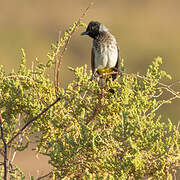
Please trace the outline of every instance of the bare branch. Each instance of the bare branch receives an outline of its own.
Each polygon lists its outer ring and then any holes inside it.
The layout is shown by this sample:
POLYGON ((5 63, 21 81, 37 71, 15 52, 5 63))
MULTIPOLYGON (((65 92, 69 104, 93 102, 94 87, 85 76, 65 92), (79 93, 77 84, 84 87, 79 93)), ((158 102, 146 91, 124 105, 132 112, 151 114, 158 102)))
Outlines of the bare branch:
POLYGON ((171 101, 177 98, 176 97, 176 96, 173 97, 165 101, 158 105, 155 109, 151 111, 151 113, 147 114, 147 117, 151 115, 150 114, 156 111, 164 104, 169 102, 167 101, 171 101))
POLYGON ((48 177, 52 175, 52 171, 51 171, 45 175, 42 176, 37 178, 37 180, 40 180, 48 177))
POLYGON ((178 80, 168 85, 168 87, 174 86, 176 84, 180 83, 180 80, 178 80))
POLYGON ((59 89, 57 89, 59 85, 58 83, 59 83, 57 79, 57 70, 58 60, 59 62, 58 58, 58 54, 60 50, 61 45, 60 47, 59 43, 61 38, 61 31, 59 31, 58 36, 58 43, 55 55, 55 60, 54 75, 54 85, 56 93, 57 93, 57 90, 59 89))
POLYGON ((42 116, 40 115, 42 115, 47 111, 60 100, 59 96, 52 104, 48 106, 43 110, 42 111, 41 113, 40 113, 25 124, 16 134, 17 135, 15 135, 11 138, 7 144, 9 147, 10 145, 16 137, 22 133, 26 128, 36 120, 42 116))
POLYGON ((179 120, 177 127, 177 131, 179 131, 180 122, 179 120))
POLYGON ((56 76, 57 85, 59 86, 60 69, 60 68, 62 61, 62 59, 67 49, 67 47, 70 41, 72 36, 77 29, 78 25, 80 24, 82 19, 83 19, 90 8, 93 4, 93 2, 90 2, 89 6, 88 6, 82 14, 81 17, 80 17, 75 25, 74 29, 72 31, 69 35, 67 40, 66 41, 62 51, 60 55, 57 67, 57 78, 56 76))

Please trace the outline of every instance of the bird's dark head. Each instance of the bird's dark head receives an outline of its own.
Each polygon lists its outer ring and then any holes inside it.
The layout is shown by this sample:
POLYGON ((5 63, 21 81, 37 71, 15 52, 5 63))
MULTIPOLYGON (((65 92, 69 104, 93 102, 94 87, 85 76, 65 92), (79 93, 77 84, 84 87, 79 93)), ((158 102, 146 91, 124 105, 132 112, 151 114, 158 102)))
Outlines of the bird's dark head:
POLYGON ((96 38, 100 33, 101 32, 106 31, 104 32, 108 32, 108 29, 102 24, 96 21, 91 21, 88 26, 85 32, 84 32, 80 35, 88 35, 92 38, 96 38))

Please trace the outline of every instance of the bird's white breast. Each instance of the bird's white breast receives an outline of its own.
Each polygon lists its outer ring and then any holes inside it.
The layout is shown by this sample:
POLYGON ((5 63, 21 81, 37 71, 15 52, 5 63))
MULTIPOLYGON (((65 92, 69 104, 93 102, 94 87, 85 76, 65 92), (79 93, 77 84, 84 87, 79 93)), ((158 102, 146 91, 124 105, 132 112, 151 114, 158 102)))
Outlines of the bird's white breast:
POLYGON ((114 44, 102 44, 98 47, 100 48, 94 48, 94 52, 95 58, 94 57, 95 63, 95 68, 98 69, 111 68, 115 67, 117 62, 118 56, 118 52, 116 44, 112 45, 114 44))

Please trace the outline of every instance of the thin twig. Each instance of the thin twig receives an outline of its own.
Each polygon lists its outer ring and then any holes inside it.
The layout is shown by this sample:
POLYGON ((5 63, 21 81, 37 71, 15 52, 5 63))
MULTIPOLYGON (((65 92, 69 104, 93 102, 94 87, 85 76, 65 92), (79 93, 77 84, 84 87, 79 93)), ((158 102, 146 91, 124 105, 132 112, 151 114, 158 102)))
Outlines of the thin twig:
POLYGON ((163 93, 163 91, 161 92, 157 95, 152 96, 152 98, 156 98, 160 97, 163 93))
POLYGON ((58 40, 57 47, 55 55, 55 60, 54 75, 54 85, 56 93, 57 93, 58 88, 59 84, 58 86, 59 81, 58 83, 57 79, 57 70, 58 60, 59 62, 58 58, 58 54, 60 50, 60 46, 61 47, 59 44, 61 39, 61 31, 59 31, 58 36, 58 40))
MULTIPOLYGON (((173 84, 174 86, 175 82, 171 84, 169 85, 171 86, 162 83, 160 82, 156 83, 162 87, 159 87, 165 89, 178 98, 180 98, 179 92, 174 91, 172 88, 170 88, 172 85, 173 84)), ((152 81, 152 80, 146 77, 134 74, 131 74, 141 79, 146 79, 144 80, 152 81)), ((176 81, 177 84, 179 81, 176 81)))
POLYGON ((177 127, 177 131, 179 131, 180 122, 179 120, 177 127))
MULTIPOLYGON (((158 82, 156 83, 160 86, 159 88, 165 89, 173 95, 177 97, 175 98, 180 98, 180 93, 178 92, 177 92, 171 88, 172 85, 176 85, 175 84, 180 82, 179 80, 177 81, 176 81, 172 83, 169 85, 163 84, 165 83, 158 82)), ((152 81, 152 80, 146 77, 136 74, 132 74, 122 73, 122 75, 129 76, 134 76, 140 79, 143 79, 148 81, 152 81)), ((102 75, 98 75, 97 77, 103 77, 108 75, 117 74, 119 73, 117 72, 109 72, 111 73, 106 73, 102 75)))
POLYGON ((152 113, 156 111, 163 105, 166 103, 168 103, 168 101, 172 101, 172 100, 176 99, 176 96, 175 96, 171 98, 167 100, 166 100, 160 104, 153 110, 148 114, 147 115, 148 118, 151 114, 152 113))
POLYGON ((93 4, 93 2, 90 2, 89 6, 88 6, 82 14, 81 17, 80 17, 75 25, 74 29, 72 31, 69 35, 67 40, 66 41, 63 49, 60 55, 57 68, 57 75, 56 79, 58 87, 59 87, 59 83, 60 71, 60 67, 62 63, 62 59, 67 49, 67 47, 70 41, 72 36, 77 29, 77 28, 81 21, 84 17, 90 8, 93 4))
POLYGON ((4 168, 4 180, 7 180, 7 145, 4 135, 3 123, 1 113, 0 114, 0 124, 1 134, 1 138, 3 142, 4 148, 4 154, 3 152, 4 162, 3 164, 4 168))
POLYGON ((48 177, 52 175, 52 171, 51 171, 47 174, 37 178, 37 180, 40 180, 48 177))
POLYGON ((168 85, 170 87, 175 85, 176 84, 180 83, 180 80, 178 80, 168 85))
POLYGON ((60 97, 58 97, 52 104, 48 106, 43 110, 42 111, 41 113, 40 113, 25 124, 16 134, 17 135, 15 135, 11 138, 7 144, 9 146, 17 136, 23 132, 24 130, 25 129, 36 120, 42 116, 40 115, 42 115, 47 111, 60 100, 60 97))

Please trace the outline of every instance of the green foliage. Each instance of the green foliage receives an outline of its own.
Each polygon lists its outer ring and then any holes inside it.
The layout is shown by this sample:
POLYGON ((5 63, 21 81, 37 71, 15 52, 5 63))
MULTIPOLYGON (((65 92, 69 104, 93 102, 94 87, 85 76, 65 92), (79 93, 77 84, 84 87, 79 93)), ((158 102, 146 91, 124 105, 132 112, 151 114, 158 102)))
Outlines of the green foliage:
POLYGON ((47 55, 49 59, 48 64, 47 62, 46 67, 49 67, 56 62, 57 58, 57 56, 62 56, 62 55, 61 51, 62 52, 67 49, 67 44, 66 44, 71 37, 73 32, 74 32, 80 27, 86 27, 86 23, 85 25, 84 23, 80 21, 78 22, 74 22, 64 33, 62 37, 61 38, 61 33, 59 34, 60 36, 58 40, 57 45, 53 44, 51 46, 51 50, 47 55), (63 50, 61 49, 64 48, 63 50))
MULTIPOLYGON (((16 166, 12 169, 10 169, 10 180, 25 180, 25 178, 24 174, 20 168, 16 166)), ((4 175, 3 169, 1 166, 0 171, 0 177, 3 177, 4 175)))
MULTIPOLYGON (((179 142, 179 133, 169 119, 166 123, 161 121, 161 117, 156 115, 156 112, 160 106, 166 103, 170 103, 169 99, 163 100, 160 96, 163 88, 157 86, 162 78, 171 78, 168 74, 160 69, 160 65, 162 61, 161 57, 156 58, 149 67, 144 78, 138 78, 138 75, 125 75, 116 81, 108 80, 106 87, 101 87, 97 81, 89 81, 91 76, 87 71, 87 67, 70 68, 74 75, 74 81, 68 85, 67 89, 59 88, 58 94, 56 94, 54 83, 49 78, 46 70, 51 70, 55 57, 59 51, 60 44, 65 43, 73 30, 73 25, 61 39, 61 43, 56 46, 54 45, 54 49, 48 56, 50 60, 46 65, 40 63, 36 61, 31 69, 26 68, 26 56, 23 49, 23 57, 18 72, 12 72, 7 75, 1 65, 0 70, 0 107, 3 123, 3 127, 6 143, 10 140, 24 124, 30 120, 56 99, 57 95, 61 98, 60 102, 56 104, 47 112, 32 124, 21 136, 22 140, 16 139, 11 146, 18 150, 22 150, 26 149, 31 141, 30 135, 36 135, 37 151, 44 155, 49 157, 49 162, 53 168, 53 178, 57 177, 60 179, 129 179, 141 179, 145 177, 156 179, 170 179, 172 171, 176 168, 180 159, 179 142), (113 88, 115 92, 114 95, 108 90, 113 88)), ((9 173, 12 179, 20 174, 22 180, 25 176, 17 167, 13 173, 9 173)), ((3 144, 0 140, 0 149, 3 149, 3 144)), ((121 67, 125 68, 122 62, 121 67)), ((1 177, 3 172, 1 171, 1 177)))
POLYGON ((165 179, 171 176, 170 173, 175 167, 179 159, 178 132, 170 120, 166 123, 160 122, 160 117, 155 117, 155 110, 162 104, 167 101, 159 100, 155 96, 162 90, 156 86, 160 79, 164 77, 169 77, 169 75, 159 69, 159 65, 161 62, 161 58, 158 58, 153 61, 153 65, 149 66, 146 77, 150 80, 140 80, 133 76, 125 76, 118 81, 111 81, 105 89, 100 87, 96 81, 89 82, 89 77, 86 70, 86 66, 81 68, 71 69, 75 75, 75 81, 69 85, 67 89, 62 89, 59 95, 62 101, 52 110, 54 114, 51 118, 51 129, 46 129, 45 137, 41 139, 41 143, 39 147, 40 152, 50 157, 49 163, 55 168, 56 174, 59 178, 63 178, 67 177, 79 179, 90 177, 90 179, 96 178, 105 179, 111 177, 115 179, 126 179, 129 177, 140 179, 144 177, 152 177, 161 179, 165 179), (115 89, 115 94, 112 94, 107 90, 111 88, 115 89))

